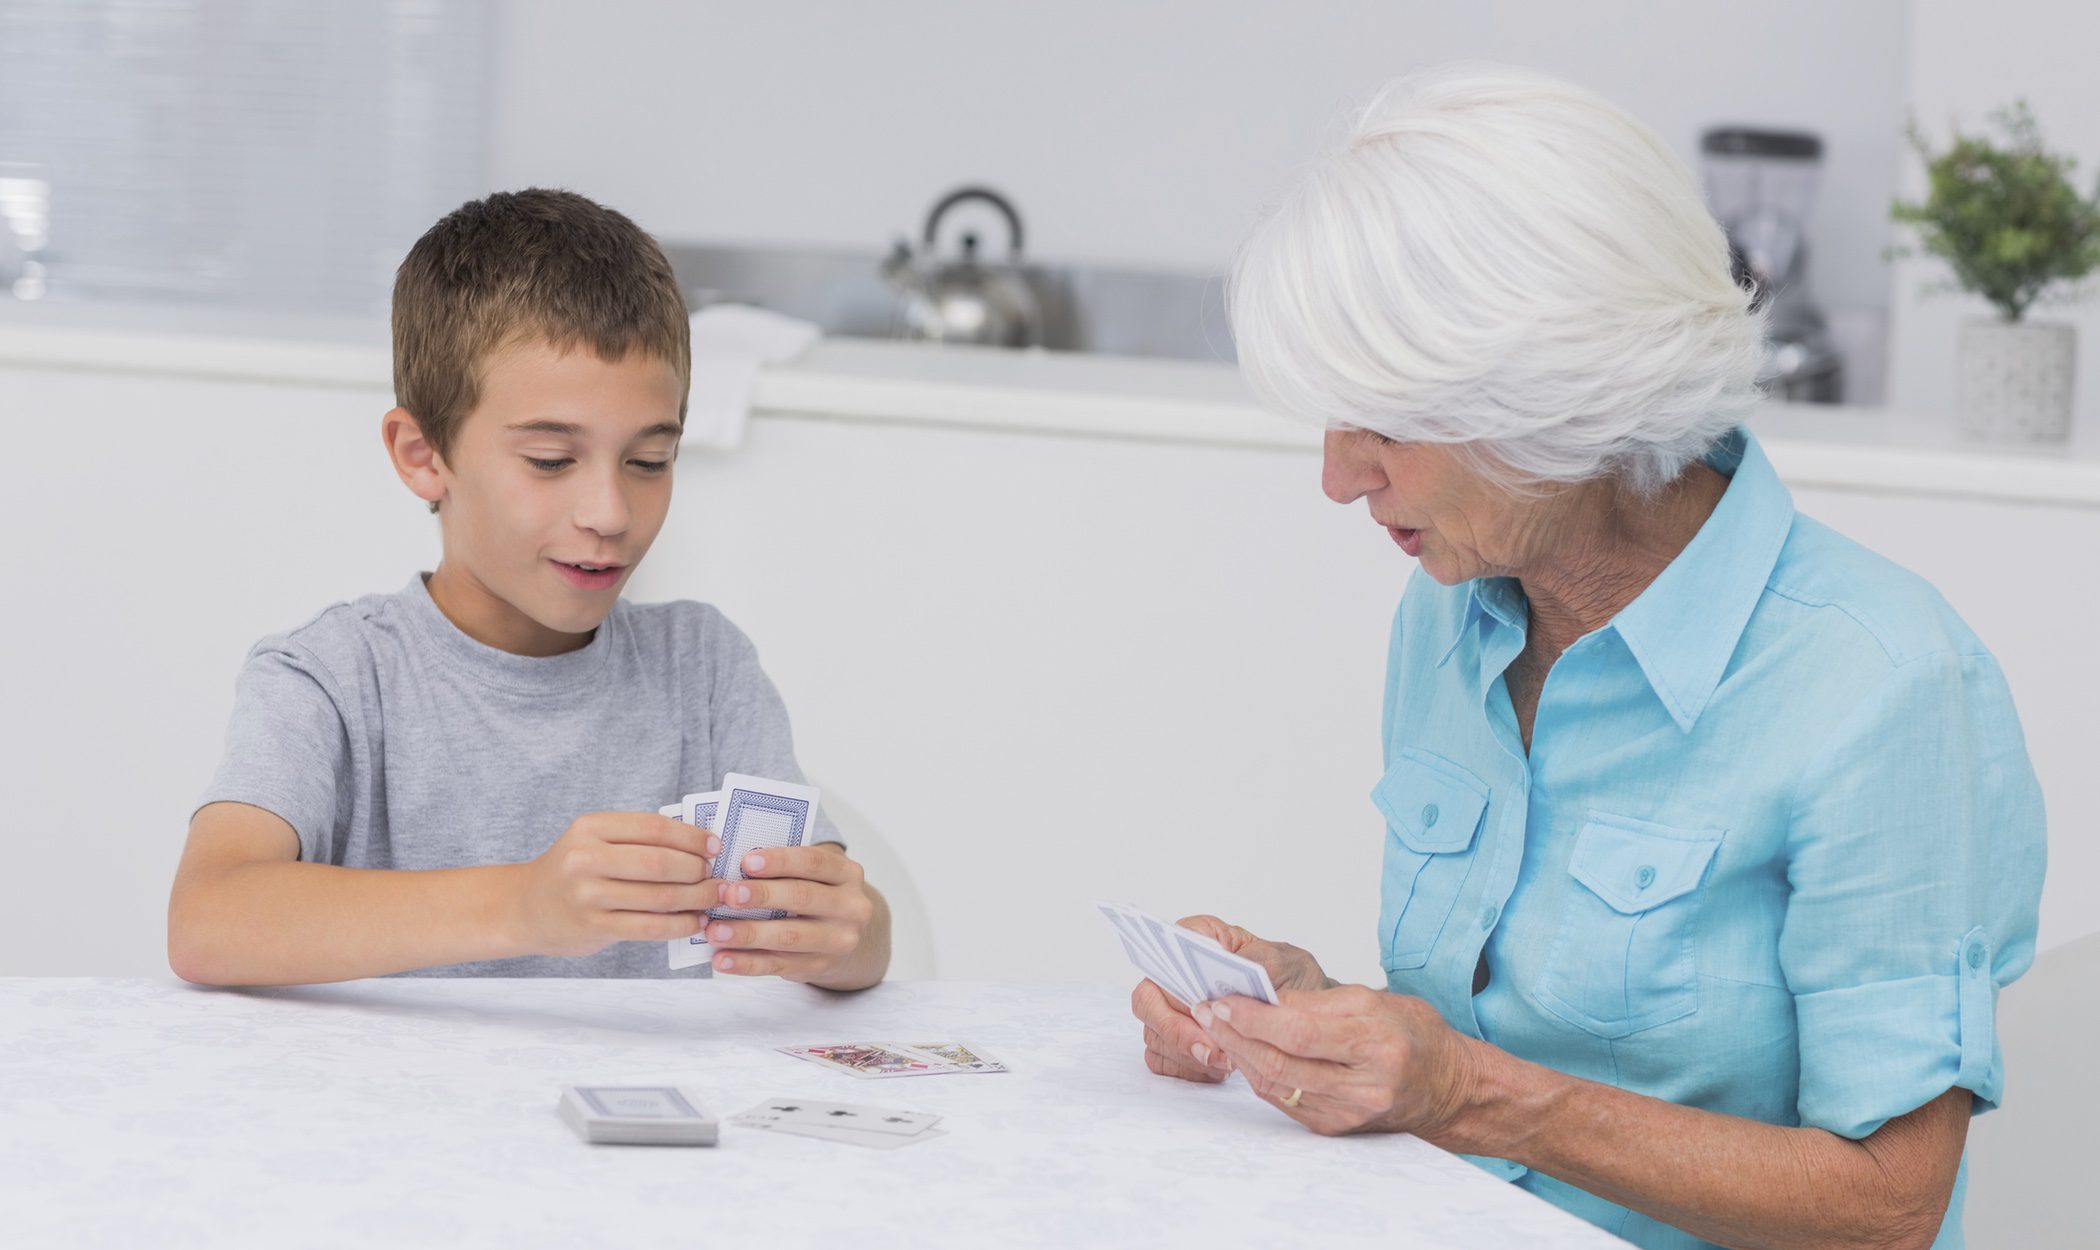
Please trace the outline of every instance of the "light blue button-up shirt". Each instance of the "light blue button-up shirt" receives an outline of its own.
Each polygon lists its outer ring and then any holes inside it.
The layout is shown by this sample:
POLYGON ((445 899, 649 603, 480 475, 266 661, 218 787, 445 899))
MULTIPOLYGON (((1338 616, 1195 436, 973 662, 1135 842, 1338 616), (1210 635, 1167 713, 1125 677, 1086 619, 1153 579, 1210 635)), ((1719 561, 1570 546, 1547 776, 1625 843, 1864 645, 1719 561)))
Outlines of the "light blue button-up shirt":
MULTIPOLYGON (((1454 1028, 1568 1074, 1707 1110, 1860 1138, 1957 1086, 1973 1091, 1979 1111, 1997 1105, 2004 1077, 1994 1030, 1995 993, 2032 963, 2045 852, 2043 804, 2006 683, 1995 660, 1930 584, 1793 510, 1792 499, 1749 432, 1738 427, 1706 459, 1732 481, 1692 543, 1612 622, 1574 642, 1548 673, 1527 755, 1502 674, 1525 642, 1527 603, 1516 580, 1490 577, 1447 588, 1416 571, 1393 624, 1384 724, 1386 770, 1372 797, 1388 820, 1378 937, 1389 989, 1429 1000, 1454 1028), (1472 992, 1483 951, 1490 980, 1472 992)), ((1646 1248, 1705 1246, 1681 1231, 1505 1160, 1479 1164, 1646 1248)), ((1936 1247, 1959 1248, 1965 1166, 1936 1247)))

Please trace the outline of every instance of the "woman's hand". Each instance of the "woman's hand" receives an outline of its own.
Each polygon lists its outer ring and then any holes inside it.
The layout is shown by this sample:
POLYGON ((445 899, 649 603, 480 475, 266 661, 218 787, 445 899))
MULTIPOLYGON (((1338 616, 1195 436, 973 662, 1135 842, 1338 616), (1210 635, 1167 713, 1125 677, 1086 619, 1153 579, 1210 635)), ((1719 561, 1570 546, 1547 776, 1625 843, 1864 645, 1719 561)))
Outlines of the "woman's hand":
POLYGON ((1355 986, 1309 990, 1280 988, 1281 1007, 1238 996, 1196 1007, 1193 1018, 1259 1095, 1317 1133, 1333 1135, 1361 1132, 1410 1132, 1434 1142, 1453 1129, 1473 1084, 1471 1041, 1456 1032, 1422 999, 1355 986))
POLYGON ((711 963, 718 972, 742 976, 771 975, 833 989, 858 989, 879 979, 887 962, 887 911, 876 892, 866 884, 861 866, 837 847, 823 844, 752 851, 744 860, 745 881, 722 881, 720 906, 733 909, 760 908, 786 910, 791 916, 777 920, 713 920, 706 924, 705 937, 716 949, 711 963))
MULTIPOLYGON (((1157 1074, 1213 1084, 1232 1072, 1231 1062, 1182 1007, 1149 979, 1140 982, 1132 996, 1132 1011, 1143 1027, 1147 1066, 1157 1074)), ((1292 945, 1264 941, 1247 931, 1208 914, 1183 918, 1178 924, 1216 940, 1227 949, 1264 966, 1277 990, 1321 988, 1334 985, 1309 953, 1292 945)))

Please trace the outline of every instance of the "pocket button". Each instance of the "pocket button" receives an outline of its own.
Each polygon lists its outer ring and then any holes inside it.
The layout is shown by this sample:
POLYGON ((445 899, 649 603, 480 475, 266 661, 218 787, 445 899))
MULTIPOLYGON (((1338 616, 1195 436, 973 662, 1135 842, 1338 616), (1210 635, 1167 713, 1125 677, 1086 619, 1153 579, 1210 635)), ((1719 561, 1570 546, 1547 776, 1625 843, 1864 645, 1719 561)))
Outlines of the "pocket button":
POLYGON ((1650 865, 1643 865, 1637 869, 1635 877, 1637 888, 1644 890, 1652 884, 1656 876, 1656 869, 1650 865))
POLYGON ((1425 829, 1434 827, 1439 817, 1439 810, 1436 804, 1431 803, 1424 806, 1421 812, 1421 819, 1425 829))

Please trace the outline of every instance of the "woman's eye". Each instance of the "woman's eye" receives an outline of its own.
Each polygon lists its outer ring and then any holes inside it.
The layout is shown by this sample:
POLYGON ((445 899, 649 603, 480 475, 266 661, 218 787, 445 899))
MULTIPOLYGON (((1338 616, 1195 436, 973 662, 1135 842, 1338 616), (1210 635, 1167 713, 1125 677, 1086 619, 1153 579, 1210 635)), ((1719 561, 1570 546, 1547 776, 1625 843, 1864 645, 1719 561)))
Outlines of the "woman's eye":
POLYGON ((566 459, 541 459, 526 457, 528 463, 537 469, 544 471, 556 471, 571 462, 566 459))

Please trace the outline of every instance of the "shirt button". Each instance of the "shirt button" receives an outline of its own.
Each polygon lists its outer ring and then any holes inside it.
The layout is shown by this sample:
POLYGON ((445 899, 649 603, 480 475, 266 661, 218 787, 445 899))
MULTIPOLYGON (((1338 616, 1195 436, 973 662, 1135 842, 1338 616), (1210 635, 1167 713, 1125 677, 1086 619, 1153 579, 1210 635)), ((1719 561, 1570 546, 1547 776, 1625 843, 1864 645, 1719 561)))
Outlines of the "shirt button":
POLYGON ((1972 942, 1966 953, 1966 961, 1969 967, 1973 969, 1979 968, 1983 962, 1984 954, 1982 942, 1972 942))
POLYGON ((1491 929, 1499 915, 1499 908, 1495 905, 1491 904, 1484 907, 1480 915, 1480 925, 1483 930, 1491 929))
POLYGON ((1645 889, 1653 883, 1657 872, 1652 866, 1644 865, 1638 869, 1635 877, 1637 888, 1645 889))
POLYGON ((1421 819, 1425 828, 1434 827, 1439 817, 1439 810, 1437 804, 1431 803, 1424 806, 1421 812, 1421 819))

